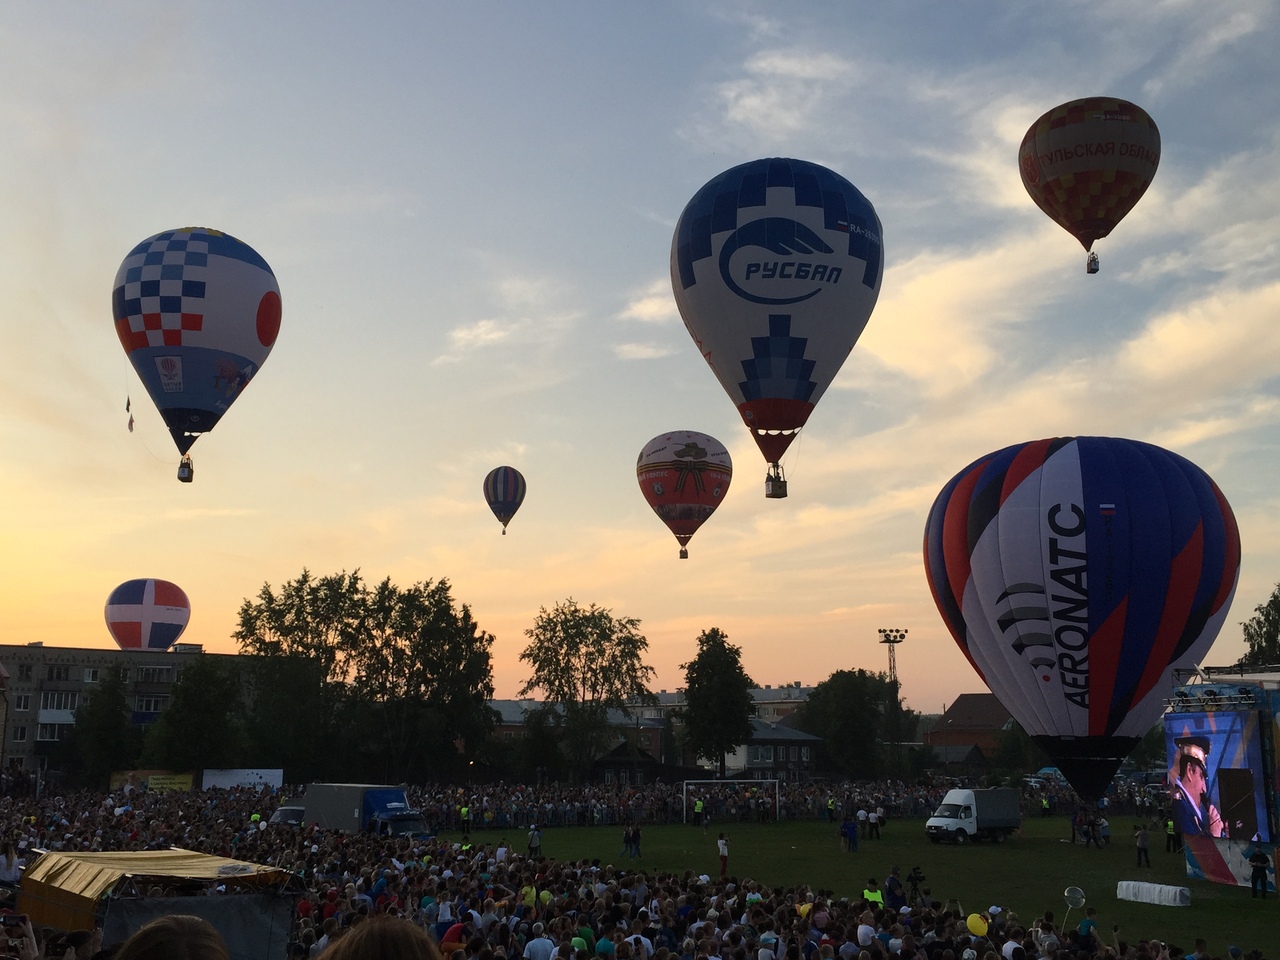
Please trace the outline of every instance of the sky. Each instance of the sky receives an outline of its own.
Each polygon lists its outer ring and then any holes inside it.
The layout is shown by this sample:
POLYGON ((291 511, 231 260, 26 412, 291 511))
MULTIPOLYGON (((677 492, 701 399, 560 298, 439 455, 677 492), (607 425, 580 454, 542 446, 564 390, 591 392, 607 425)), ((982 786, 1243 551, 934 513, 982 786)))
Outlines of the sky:
POLYGON ((676 689, 703 629, 724 629, 757 684, 817 683, 838 668, 887 669, 878 628, 908 629, 896 657, 906 705, 927 714, 984 685, 959 652, 930 599, 920 550, 927 511, 944 482, 978 456, 1013 443, 1057 435, 1117 435, 1164 445, 1202 466, 1224 491, 1239 521, 1244 559, 1232 608, 1205 664, 1231 664, 1245 651, 1240 626, 1280 581, 1280 265, 1280 8, 1271 2, 807 2, 492 3, 123 0, 90 5, 56 1, 5 7, 0 34, 0 642, 110 648, 102 604, 120 581, 155 576, 181 584, 193 606, 184 641, 231 653, 239 606, 267 584, 348 570, 403 585, 444 578, 494 640, 496 694, 511 698, 529 674, 518 658, 538 610, 569 598, 641 620, 658 689, 676 689), (763 458, 681 322, 670 288, 669 257, 674 224, 693 193, 723 169, 768 155, 814 160, 850 179, 877 208, 886 259, 879 301, 862 337, 784 460, 791 496, 765 500, 763 458), (195 482, 176 481, 177 453, 113 332, 109 294, 121 259, 144 237, 190 224, 222 229, 252 245, 275 270, 284 306, 280 337, 260 373, 218 426, 194 445, 195 482), (1016 150, 1030 123, 1057 103, 1097 94, 1134 100, 1157 120, 1163 145, 1159 170, 1145 197, 1098 250, 1103 272, 1087 277, 1082 248, 1031 202, 1017 173, 1016 150), (636 487, 635 457, 650 438, 675 428, 705 431, 728 446, 736 471, 726 502, 693 538, 687 562, 636 487), (529 495, 504 537, 480 495, 483 476, 502 463, 525 474, 529 495))

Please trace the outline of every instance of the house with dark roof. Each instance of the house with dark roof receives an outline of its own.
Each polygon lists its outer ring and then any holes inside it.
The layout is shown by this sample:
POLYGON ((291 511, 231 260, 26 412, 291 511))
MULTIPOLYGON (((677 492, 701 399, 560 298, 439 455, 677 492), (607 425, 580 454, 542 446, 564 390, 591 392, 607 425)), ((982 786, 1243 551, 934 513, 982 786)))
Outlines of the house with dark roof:
POLYGON ((955 700, 938 719, 933 728, 923 734, 924 745, 932 747, 936 758, 943 760, 943 747, 947 759, 956 760, 963 756, 966 762, 973 763, 976 759, 972 753, 974 749, 988 761, 995 757, 1002 734, 1014 723, 1010 713, 993 694, 987 693, 959 694, 955 700))
MULTIPOLYGON (((781 723, 774 723, 758 718, 752 718, 753 733, 751 739, 726 757, 726 776, 749 779, 777 779, 789 781, 810 780, 815 774, 822 739, 781 723)), ((718 764, 708 764, 708 769, 718 769, 718 764)))

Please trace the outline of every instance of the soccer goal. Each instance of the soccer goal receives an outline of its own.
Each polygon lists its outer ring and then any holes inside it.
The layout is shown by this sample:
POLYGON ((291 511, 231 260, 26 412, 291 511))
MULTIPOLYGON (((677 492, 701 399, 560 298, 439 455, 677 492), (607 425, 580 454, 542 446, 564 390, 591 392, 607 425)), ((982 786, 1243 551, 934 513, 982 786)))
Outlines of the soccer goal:
POLYGON ((775 779, 749 780, 694 779, 682 781, 682 792, 683 822, 688 823, 696 817, 696 801, 701 798, 704 802, 704 814, 713 817, 712 798, 719 799, 730 791, 736 792, 741 803, 745 803, 750 799, 744 795, 750 790, 757 790, 762 795, 766 795, 771 791, 773 808, 770 819, 777 820, 780 816, 780 785, 783 781, 775 779))

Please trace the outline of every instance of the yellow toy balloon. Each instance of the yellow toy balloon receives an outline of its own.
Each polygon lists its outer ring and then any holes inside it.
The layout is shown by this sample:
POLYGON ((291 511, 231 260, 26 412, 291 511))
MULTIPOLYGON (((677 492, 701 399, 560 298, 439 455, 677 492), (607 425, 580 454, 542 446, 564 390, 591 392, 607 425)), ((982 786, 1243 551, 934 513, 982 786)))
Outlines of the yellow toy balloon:
POLYGON ((977 937, 985 936, 988 930, 988 923, 980 914, 974 913, 967 916, 966 925, 970 933, 977 937))

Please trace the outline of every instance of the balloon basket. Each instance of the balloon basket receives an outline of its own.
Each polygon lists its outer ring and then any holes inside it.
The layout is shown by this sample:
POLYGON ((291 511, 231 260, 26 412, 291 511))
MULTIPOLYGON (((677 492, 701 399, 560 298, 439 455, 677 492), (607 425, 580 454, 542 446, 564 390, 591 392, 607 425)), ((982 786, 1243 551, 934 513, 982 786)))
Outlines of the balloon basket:
POLYGON ((767 499, 779 499, 786 498, 788 494, 787 483, 779 463, 772 463, 765 479, 765 495, 767 499))
POLYGON ((188 455, 184 455, 180 462, 177 473, 177 477, 181 482, 188 483, 192 482, 194 475, 194 468, 192 458, 188 455))
POLYGON ((679 559, 688 559, 689 554, 687 548, 681 547, 679 551, 679 559))
POLYGON ((1090 275, 1098 273, 1100 269, 1100 263, 1098 255, 1092 252, 1087 256, 1086 267, 1086 272, 1090 275))

